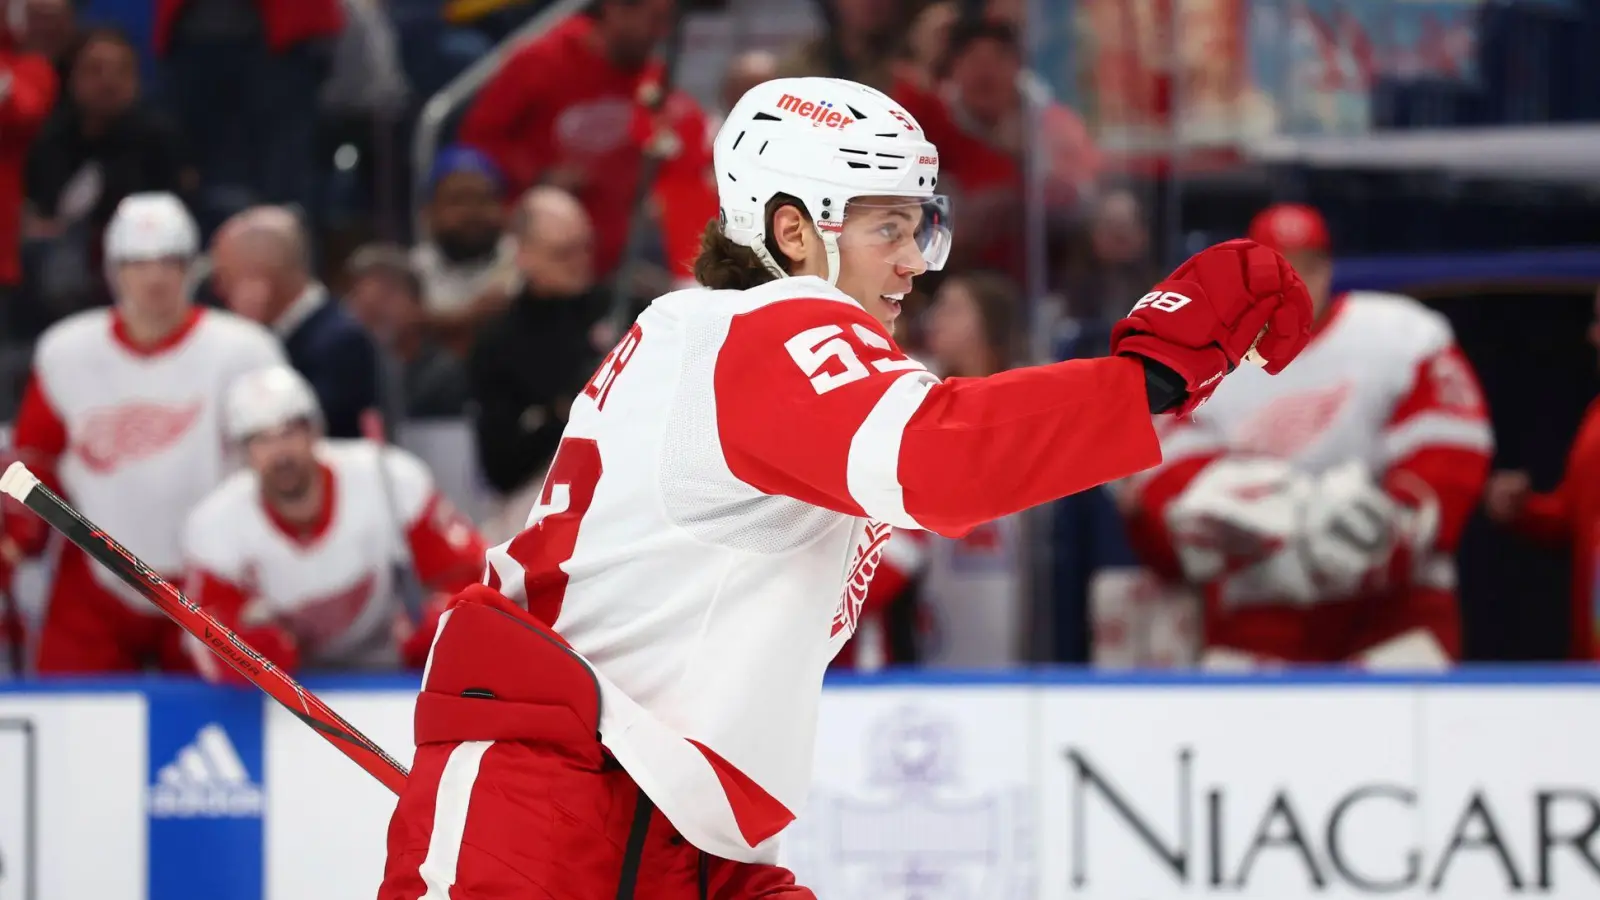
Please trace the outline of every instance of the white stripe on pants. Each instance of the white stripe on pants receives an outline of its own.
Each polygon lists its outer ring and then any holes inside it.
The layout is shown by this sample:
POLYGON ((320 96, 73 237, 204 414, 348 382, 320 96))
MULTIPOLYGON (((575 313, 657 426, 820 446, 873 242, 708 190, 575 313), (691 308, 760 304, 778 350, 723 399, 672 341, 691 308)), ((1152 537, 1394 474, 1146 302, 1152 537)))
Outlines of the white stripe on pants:
POLYGON ((494 742, 490 741, 471 741, 461 743, 452 750, 443 768, 438 785, 427 854, 418 872, 428 889, 418 900, 449 900, 449 893, 456 880, 458 863, 471 796, 484 754, 494 742))

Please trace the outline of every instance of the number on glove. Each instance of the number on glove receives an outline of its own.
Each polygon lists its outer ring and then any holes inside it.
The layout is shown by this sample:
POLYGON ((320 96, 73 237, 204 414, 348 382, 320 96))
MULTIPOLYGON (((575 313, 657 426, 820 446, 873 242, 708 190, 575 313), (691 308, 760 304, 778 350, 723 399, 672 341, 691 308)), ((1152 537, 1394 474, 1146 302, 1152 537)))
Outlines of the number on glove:
POLYGON ((1136 311, 1146 307, 1166 312, 1175 312, 1192 302, 1191 298, 1184 295, 1168 291, 1153 291, 1145 295, 1133 306, 1131 311, 1136 311))

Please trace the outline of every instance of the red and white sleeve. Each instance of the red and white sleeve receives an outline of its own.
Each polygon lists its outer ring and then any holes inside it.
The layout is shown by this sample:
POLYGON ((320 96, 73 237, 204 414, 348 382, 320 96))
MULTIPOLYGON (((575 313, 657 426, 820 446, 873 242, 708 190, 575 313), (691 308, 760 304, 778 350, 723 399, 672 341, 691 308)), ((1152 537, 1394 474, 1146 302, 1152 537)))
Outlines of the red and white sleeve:
POLYGON ((395 506, 404 528, 406 547, 418 577, 429 589, 452 594, 470 584, 477 583, 484 573, 487 544, 472 522, 455 508, 438 490, 430 470, 420 458, 400 448, 381 446, 380 451, 395 506))
POLYGON ((1418 362, 1409 388, 1396 403, 1381 436, 1381 452, 1385 464, 1383 483, 1386 491, 1398 499, 1413 502, 1430 496, 1439 506, 1440 524, 1435 546, 1439 551, 1453 552, 1468 519, 1478 503, 1491 466, 1494 440, 1487 410, 1476 374, 1460 349, 1452 344, 1418 362))
POLYGON ((717 358, 714 381, 719 437, 726 462, 735 476, 763 492, 788 496, 848 514, 957 537, 982 523, 1145 469, 1161 461, 1140 363, 1126 358, 1083 360, 1019 369, 984 378, 940 380, 902 354, 880 324, 855 305, 824 298, 781 301, 735 317, 717 358))
POLYGON ((431 590, 452 594, 480 580, 484 571, 487 543, 470 520, 458 511, 442 494, 434 490, 420 514, 407 527, 406 538, 418 578, 431 590))
MULTIPOLYGON (((12 442, 16 458, 23 462, 46 486, 60 494, 61 488, 56 472, 57 462, 70 443, 67 427, 43 388, 39 375, 36 371, 29 379, 14 426, 12 442)), ((24 554, 33 555, 43 551, 50 531, 43 521, 16 501, 5 497, 4 533, 24 554)))

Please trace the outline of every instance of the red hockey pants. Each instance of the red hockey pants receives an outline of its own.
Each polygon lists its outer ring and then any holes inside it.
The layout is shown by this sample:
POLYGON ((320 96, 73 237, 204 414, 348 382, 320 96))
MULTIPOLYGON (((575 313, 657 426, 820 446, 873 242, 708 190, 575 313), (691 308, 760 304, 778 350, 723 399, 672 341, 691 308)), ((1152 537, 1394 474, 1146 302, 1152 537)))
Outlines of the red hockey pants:
POLYGON ((417 752, 410 777, 389 825, 387 869, 377 900, 816 900, 812 891, 796 886, 792 874, 780 867, 735 862, 707 855, 685 841, 598 742, 599 692, 590 669, 556 635, 491 589, 475 585, 457 597, 436 642, 416 713, 417 752))

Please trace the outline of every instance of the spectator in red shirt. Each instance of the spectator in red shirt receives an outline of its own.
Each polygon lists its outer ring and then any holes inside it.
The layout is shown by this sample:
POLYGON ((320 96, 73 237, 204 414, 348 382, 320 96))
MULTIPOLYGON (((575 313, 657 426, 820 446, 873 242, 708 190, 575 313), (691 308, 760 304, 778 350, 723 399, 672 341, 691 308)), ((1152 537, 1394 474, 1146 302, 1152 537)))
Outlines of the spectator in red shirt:
POLYGON ((0 10, 6 17, 0 20, 0 286, 9 291, 20 282, 21 273, 18 249, 23 195, 23 179, 28 151, 33 139, 53 108, 58 90, 57 78, 51 62, 44 56, 24 50, 26 17, 16 15, 24 0, 0 0, 0 10))
POLYGON ((24 0, 0 0, 0 414, 8 411, 21 383, 18 379, 25 367, 24 358, 6 345, 24 337, 30 316, 16 305, 23 301, 18 290, 22 277, 20 245, 24 192, 24 174, 30 145, 54 105, 58 87, 55 69, 46 57, 24 50, 26 20, 24 0))
POLYGON ((662 66, 651 55, 671 27, 672 0, 600 0, 588 15, 574 17, 516 52, 480 92, 464 118, 459 140, 484 152, 494 160, 508 180, 508 195, 516 196, 540 181, 564 188, 578 197, 596 226, 596 272, 609 277, 621 260, 645 147, 653 143, 667 156, 704 152, 706 129, 705 115, 689 97, 678 92, 667 98, 657 121, 652 122, 644 104, 661 84, 662 66))

